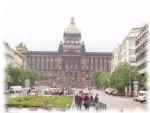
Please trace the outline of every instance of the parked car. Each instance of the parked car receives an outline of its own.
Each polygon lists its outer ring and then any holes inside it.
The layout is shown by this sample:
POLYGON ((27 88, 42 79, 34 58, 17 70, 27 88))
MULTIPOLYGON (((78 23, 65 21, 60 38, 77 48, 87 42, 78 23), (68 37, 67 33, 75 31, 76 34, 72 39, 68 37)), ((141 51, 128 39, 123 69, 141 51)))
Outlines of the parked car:
POLYGON ((121 92, 117 92, 116 96, 125 96, 125 94, 121 92))
POLYGON ((42 93, 48 95, 46 94, 50 94, 50 90, 49 87, 45 87, 42 91, 42 93))
POLYGON ((108 95, 112 95, 112 94, 114 90, 115 89, 109 89, 107 93, 108 95))
POLYGON ((51 88, 51 91, 52 95, 58 95, 59 93, 59 88, 51 88))
POLYGON ((138 96, 136 100, 142 103, 145 102, 146 102, 147 95, 147 91, 139 91, 139 92, 138 96))
POLYGON ((22 86, 10 86, 10 92, 13 93, 22 92, 22 86))
POLYGON ((106 88, 105 93, 109 95, 111 95, 113 93, 114 89, 112 88, 106 88))
POLYGON ((106 88, 105 90, 105 94, 107 94, 109 88, 106 88))
POLYGON ((32 88, 31 86, 31 92, 38 92, 38 87, 33 86, 32 88))
POLYGON ((132 97, 135 95, 132 93, 126 93, 125 96, 132 97))
POLYGON ((62 89, 59 90, 59 95, 63 95, 64 94, 64 90, 62 89))
POLYGON ((115 89, 112 93, 113 96, 117 96, 118 91, 116 90, 115 89))
POLYGON ((25 87, 24 86, 23 91, 27 91, 31 90, 31 87, 25 87))

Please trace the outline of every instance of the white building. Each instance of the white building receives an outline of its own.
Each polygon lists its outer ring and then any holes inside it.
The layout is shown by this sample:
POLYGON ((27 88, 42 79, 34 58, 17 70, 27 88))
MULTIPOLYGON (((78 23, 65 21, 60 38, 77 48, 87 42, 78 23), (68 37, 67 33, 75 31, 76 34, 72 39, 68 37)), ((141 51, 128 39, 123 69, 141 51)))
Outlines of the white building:
POLYGON ((113 54, 112 63, 112 67, 111 72, 114 71, 117 66, 121 63, 126 62, 133 66, 136 66, 136 56, 135 51, 136 47, 135 43, 137 38, 140 33, 140 28, 135 28, 131 29, 131 30, 127 36, 119 46, 118 44, 118 47, 114 49, 113 54))
POLYGON ((8 43, 5 42, 4 45, 4 50, 5 54, 4 58, 5 66, 12 65, 10 66, 18 67, 22 67, 24 59, 22 55, 18 52, 11 48, 8 44, 8 43))

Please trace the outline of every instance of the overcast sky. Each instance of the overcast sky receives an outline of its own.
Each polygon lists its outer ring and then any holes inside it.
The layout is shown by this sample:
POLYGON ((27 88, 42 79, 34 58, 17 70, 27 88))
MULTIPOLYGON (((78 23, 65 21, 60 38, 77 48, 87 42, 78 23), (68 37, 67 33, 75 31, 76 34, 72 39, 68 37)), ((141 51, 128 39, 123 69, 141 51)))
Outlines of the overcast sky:
POLYGON ((77 27, 81 30, 82 40, 85 42, 86 50, 87 51, 111 52, 116 46, 118 44, 126 37, 129 32, 131 28, 140 26, 144 23, 147 23, 150 18, 150 8, 148 4, 147 0, 142 0, 140 1, 134 0, 118 0, 63 0, 33 1, 35 0, 30 1, 26 0, 25 2, 15 1, 17 2, 11 1, 4 3, 3 8, 4 31, 3 40, 9 43, 10 47, 15 47, 18 43, 23 42, 27 46, 28 50, 57 51, 59 42, 63 40, 63 36, 64 30, 68 26, 70 22, 70 18, 73 16, 75 19, 75 23, 77 27))

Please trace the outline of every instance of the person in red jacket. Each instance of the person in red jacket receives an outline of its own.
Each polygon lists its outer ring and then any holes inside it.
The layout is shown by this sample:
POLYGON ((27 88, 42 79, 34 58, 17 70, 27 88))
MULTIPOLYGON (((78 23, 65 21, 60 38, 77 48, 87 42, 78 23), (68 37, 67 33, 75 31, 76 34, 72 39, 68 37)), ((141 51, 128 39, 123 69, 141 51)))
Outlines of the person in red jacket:
POLYGON ((78 105, 78 109, 81 110, 82 106, 83 98, 84 97, 80 94, 78 97, 77 101, 78 105))
POLYGON ((84 102, 85 110, 89 110, 89 106, 90 98, 89 99, 88 94, 85 94, 85 96, 83 100, 84 100, 84 102))
POLYGON ((78 93, 77 93, 74 98, 76 107, 78 110, 78 100, 79 96, 78 93))

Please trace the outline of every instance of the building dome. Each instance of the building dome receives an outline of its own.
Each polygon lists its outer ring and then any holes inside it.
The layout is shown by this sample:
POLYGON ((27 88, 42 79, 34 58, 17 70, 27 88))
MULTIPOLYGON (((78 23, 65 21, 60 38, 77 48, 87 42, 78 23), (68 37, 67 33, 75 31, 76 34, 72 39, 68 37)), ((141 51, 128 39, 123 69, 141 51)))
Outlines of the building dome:
POLYGON ((65 33, 80 33, 80 31, 76 26, 74 21, 74 17, 72 17, 71 20, 70 24, 67 28, 66 30, 65 28, 65 33))

